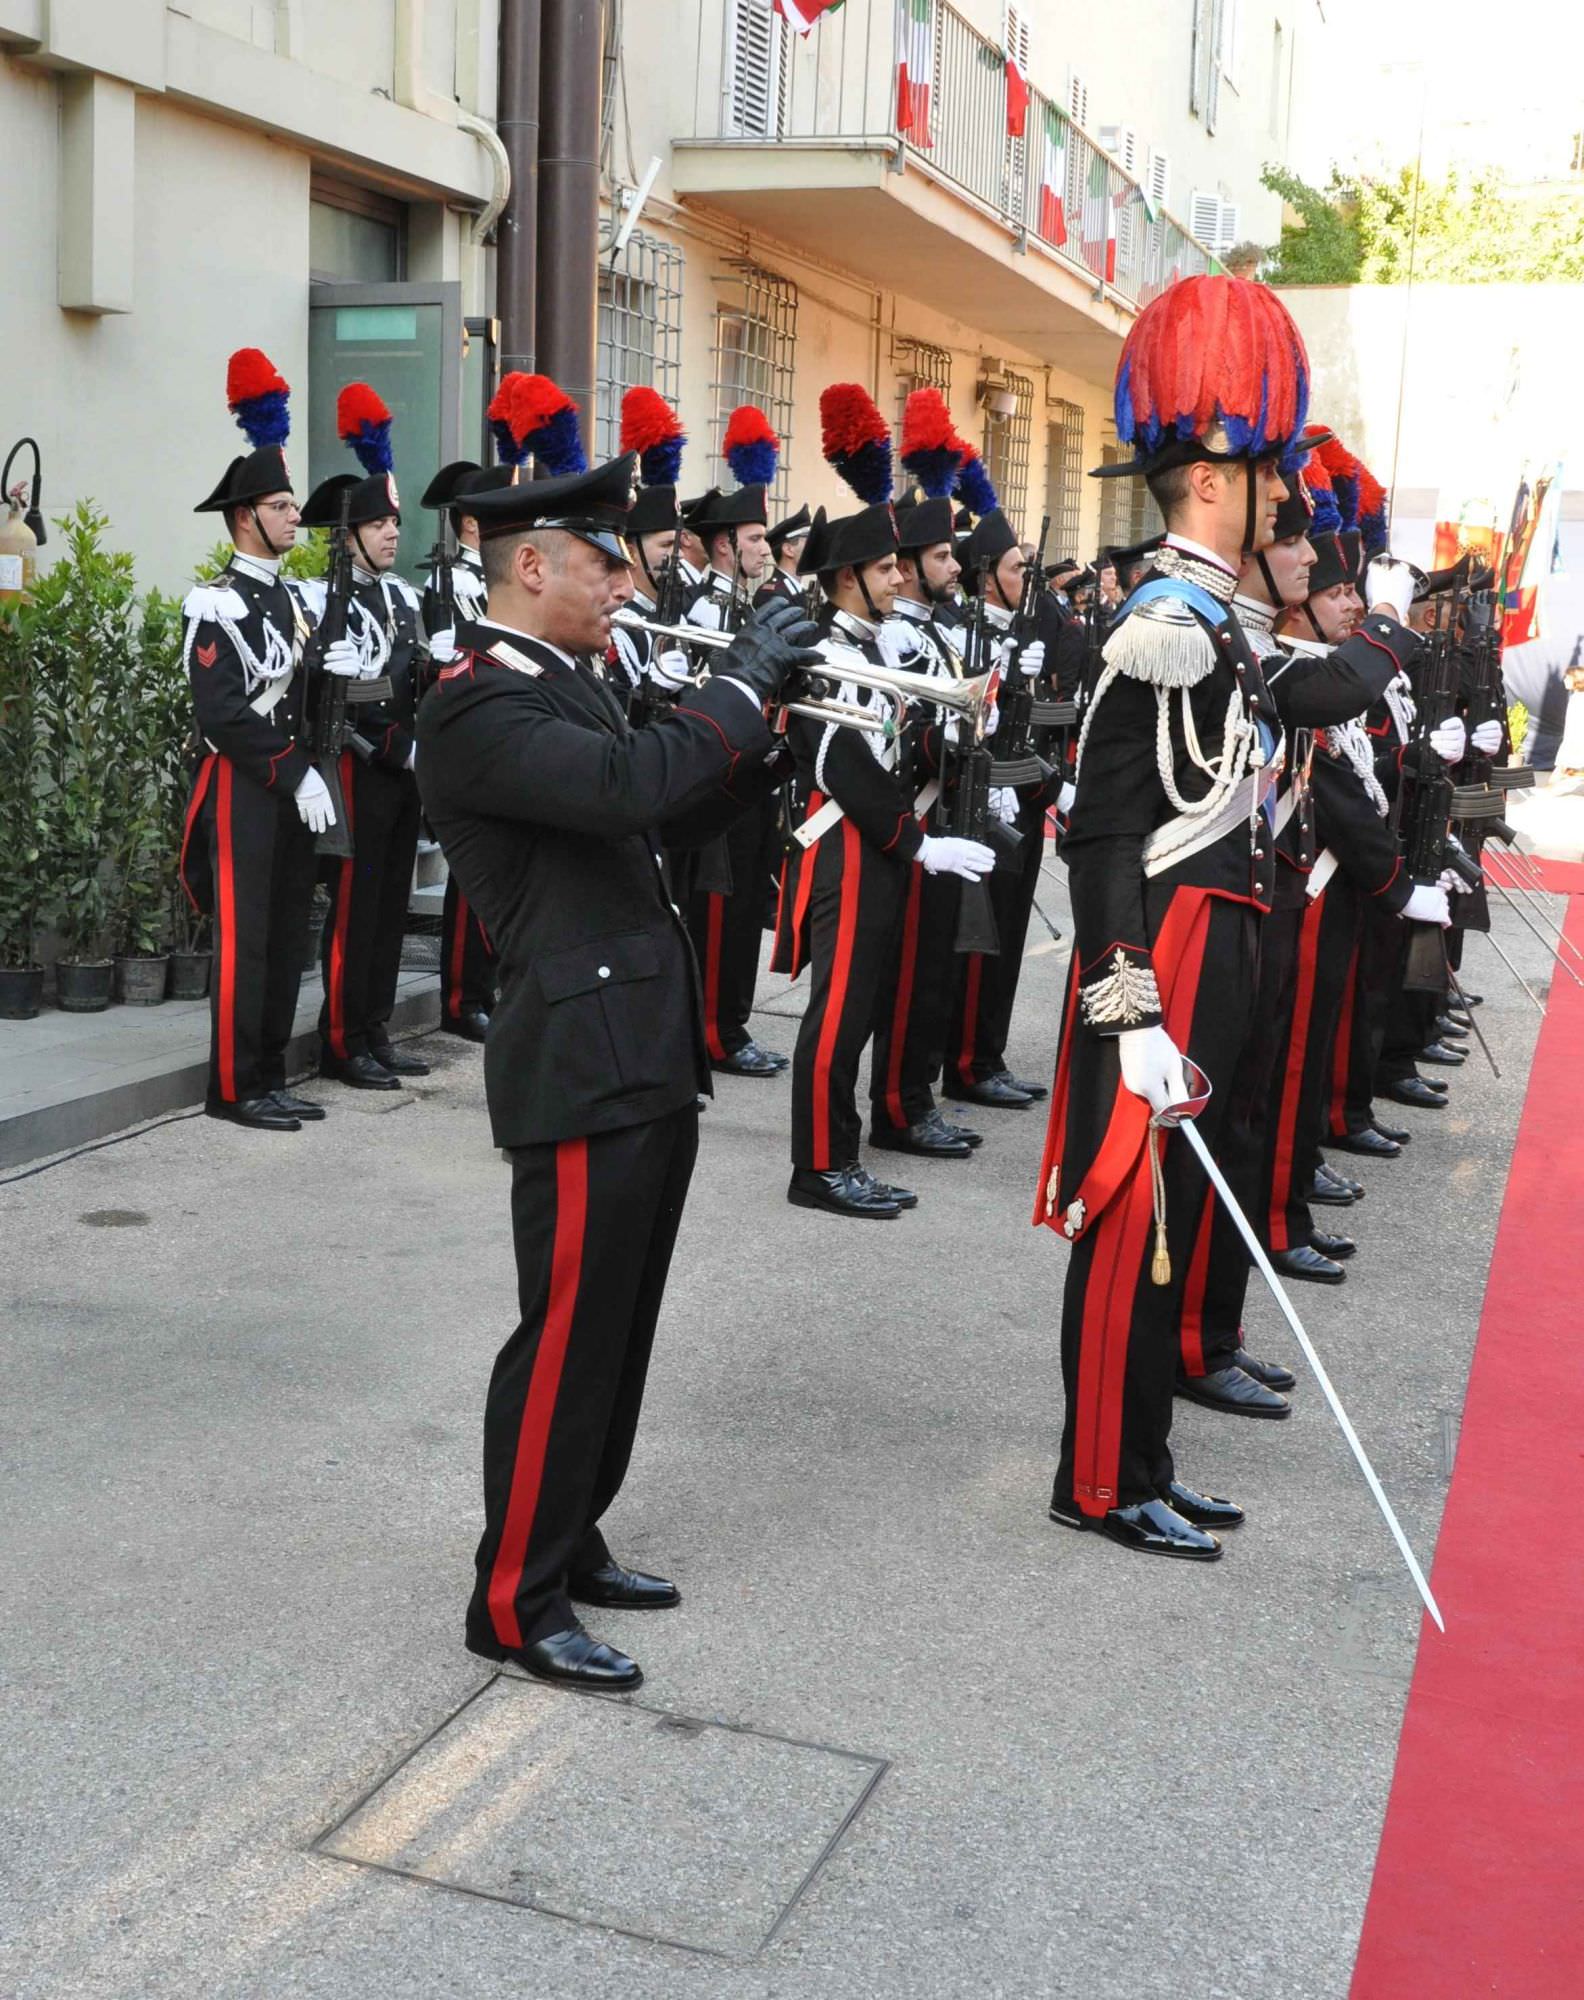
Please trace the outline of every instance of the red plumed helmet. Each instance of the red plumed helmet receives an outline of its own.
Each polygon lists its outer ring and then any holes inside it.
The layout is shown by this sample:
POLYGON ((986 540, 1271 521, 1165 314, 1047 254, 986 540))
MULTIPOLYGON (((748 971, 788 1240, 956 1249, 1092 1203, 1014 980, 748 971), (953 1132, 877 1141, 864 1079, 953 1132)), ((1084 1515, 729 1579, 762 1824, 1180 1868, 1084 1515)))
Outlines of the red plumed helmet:
POLYGON ((227 403, 234 410, 239 405, 265 395, 289 393, 289 386, 266 354, 256 348, 243 348, 234 352, 229 359, 227 371, 227 403))
POLYGON ((822 427, 822 451, 827 460, 833 462, 853 455, 869 444, 890 444, 890 431, 882 414, 866 390, 856 383, 839 383, 822 390, 819 403, 822 427))
POLYGON ((628 389, 621 403, 620 449, 641 454, 657 444, 682 435, 682 426, 676 413, 665 399, 653 388, 641 385, 628 389))
POLYGON ((337 402, 337 428, 339 437, 349 442, 366 427, 373 427, 391 421, 391 413, 385 402, 369 384, 356 382, 346 385, 340 392, 337 402))

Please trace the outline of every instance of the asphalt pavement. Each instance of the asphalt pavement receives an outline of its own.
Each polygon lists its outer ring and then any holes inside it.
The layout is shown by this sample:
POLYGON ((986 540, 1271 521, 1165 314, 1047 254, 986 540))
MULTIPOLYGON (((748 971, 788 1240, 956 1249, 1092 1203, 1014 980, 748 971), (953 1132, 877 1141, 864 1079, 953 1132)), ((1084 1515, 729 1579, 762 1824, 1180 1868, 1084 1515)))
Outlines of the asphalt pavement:
MULTIPOLYGON (((1154 1564, 1052 1526, 1046 1512, 1061 1405, 1056 1337, 1065 1248, 1030 1222, 1044 1114, 978 1113, 986 1143, 969 1164, 908 1163, 921 1206, 892 1224, 845 1223, 786 1206, 788 1084, 726 1079, 707 1117, 631 1478, 607 1526, 620 1556, 680 1580, 679 1611, 590 1619, 642 1659, 648 1684, 630 1705, 495 1680, 461 1645, 478 1514, 479 1415, 492 1356, 515 1319, 505 1166, 489 1143, 477 1049, 430 1035, 431 1076, 388 1099, 312 1084, 332 1116, 289 1139, 179 1118, 0 1186, 1 1575, 0 1990, 13 1997, 465 1996, 597 1986, 626 2000, 1081 1995, 1087 2000, 1337 2000, 1346 1993, 1420 1622, 1412 1589, 1315 1388, 1301 1384, 1290 1423, 1234 1421, 1178 1404, 1181 1473, 1250 1514, 1217 1566, 1154 1564)), ((1444 1114, 1402 1113, 1416 1136, 1345 1219, 1361 1246, 1342 1289, 1300 1288, 1298 1302, 1428 1568, 1538 1016, 1482 940, 1465 960, 1502 1078, 1473 1055, 1444 1114)), ((1015 1028, 1015 1066, 1049 1077, 1067 960, 1035 924, 1015 1028)), ((756 1032, 790 1051, 799 995, 766 977, 756 1032)), ((1251 1294, 1250 1347, 1300 1366, 1272 1302, 1251 1294)), ((1502 911, 1497 937, 1542 994, 1549 969, 1535 938, 1502 911)), ((1064 899, 1048 878, 1040 900, 1065 931, 1064 899)))

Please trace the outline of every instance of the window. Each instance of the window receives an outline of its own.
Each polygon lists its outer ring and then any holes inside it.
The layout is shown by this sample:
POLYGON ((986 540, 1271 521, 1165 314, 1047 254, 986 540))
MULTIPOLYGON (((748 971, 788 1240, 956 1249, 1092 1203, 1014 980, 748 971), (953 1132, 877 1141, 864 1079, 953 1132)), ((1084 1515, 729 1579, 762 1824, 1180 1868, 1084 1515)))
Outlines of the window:
POLYGON ((1193 114, 1202 118, 1208 131, 1215 132, 1217 118, 1220 80, 1223 73, 1224 19, 1227 7, 1235 0, 1193 0, 1190 90, 1190 108, 1193 114))
POLYGON ((1145 184, 1151 206, 1158 215, 1167 208, 1170 198, 1170 166, 1168 156, 1152 149, 1149 154, 1145 178, 1145 184))
POLYGON ((1221 0, 1220 38, 1218 45, 1218 63, 1221 74, 1234 90, 1238 89, 1241 70, 1242 38, 1242 0, 1221 0))
POLYGON ((677 247, 635 229, 618 261, 601 264, 598 285, 595 438, 597 460, 605 461, 619 454, 621 398, 631 386, 652 386, 675 405, 680 379, 682 253, 677 247))
POLYGON ((310 275, 313 282, 399 283, 406 278, 408 213, 405 204, 368 190, 314 173, 310 184, 310 275))
POLYGON ((731 485, 731 474, 721 454, 721 441, 731 412, 748 402, 762 408, 781 441, 779 467, 770 495, 777 504, 786 502, 790 488, 791 430, 797 299, 795 284, 754 264, 742 263, 723 281, 729 294, 717 307, 713 394, 713 461, 710 479, 716 484, 731 485))
MULTIPOLYGON (((1163 530, 1162 518, 1142 478, 1116 477, 1103 481, 1101 512, 1101 548, 1130 547, 1163 530)), ((1132 454, 1116 443, 1113 432, 1111 441, 1102 444, 1102 464, 1107 466, 1128 462, 1132 454)))
POLYGON ((1069 71, 1066 106, 1069 117, 1074 124, 1087 131, 1089 108, 1089 86, 1074 71, 1069 71))
POLYGON ((1062 400, 1046 407, 1054 411, 1047 421, 1046 510, 1052 520, 1047 547, 1047 561, 1062 557, 1080 558, 1081 508, 1085 474, 1083 443, 1083 406, 1062 400))
POLYGON ((724 93, 724 131, 728 136, 774 138, 784 131, 789 60, 786 20, 773 9, 773 0, 727 0, 724 93))
POLYGON ((1129 175, 1137 176, 1139 149, 1138 135, 1134 127, 1102 126, 1097 136, 1102 149, 1109 153, 1129 175))
POLYGON ((895 411, 893 421, 893 432, 899 451, 906 400, 914 390, 927 386, 937 388, 949 406, 951 385, 952 358, 949 350, 901 336, 892 341, 892 360, 896 375, 895 411))
POLYGON ((1000 412, 985 401, 981 451, 990 477, 997 490, 1003 510, 1015 525, 1021 523, 1027 503, 1028 472, 1032 421, 1033 380, 1005 369, 998 380, 988 385, 990 394, 999 398, 1012 397, 1012 409, 1000 412))
POLYGON ((1190 197, 1189 232, 1208 248, 1218 253, 1228 250, 1239 241, 1240 211, 1237 204, 1225 201, 1217 194, 1196 192, 1190 197))

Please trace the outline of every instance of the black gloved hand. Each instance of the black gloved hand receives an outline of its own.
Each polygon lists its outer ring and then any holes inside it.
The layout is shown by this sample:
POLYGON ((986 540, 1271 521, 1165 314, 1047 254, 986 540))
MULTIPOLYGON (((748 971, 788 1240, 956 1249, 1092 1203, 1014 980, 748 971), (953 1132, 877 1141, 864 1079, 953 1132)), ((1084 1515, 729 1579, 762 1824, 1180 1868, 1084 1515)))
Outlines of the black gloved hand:
POLYGON ((734 638, 730 647, 718 657, 714 674, 740 682, 765 703, 776 700, 790 674, 820 661, 818 628, 808 620, 800 606, 780 599, 755 612, 734 638))

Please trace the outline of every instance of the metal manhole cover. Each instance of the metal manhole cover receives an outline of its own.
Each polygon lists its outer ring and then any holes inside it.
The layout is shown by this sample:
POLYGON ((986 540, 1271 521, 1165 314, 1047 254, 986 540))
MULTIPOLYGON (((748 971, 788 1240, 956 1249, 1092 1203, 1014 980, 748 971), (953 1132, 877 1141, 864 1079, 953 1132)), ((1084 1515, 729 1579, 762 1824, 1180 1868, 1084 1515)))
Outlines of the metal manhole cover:
POLYGON ((885 1760, 632 1704, 557 1691, 517 1677, 497 1675, 312 1845, 335 1858, 639 1938, 733 1959, 751 1957, 769 1943, 851 1826, 886 1768, 885 1760))

